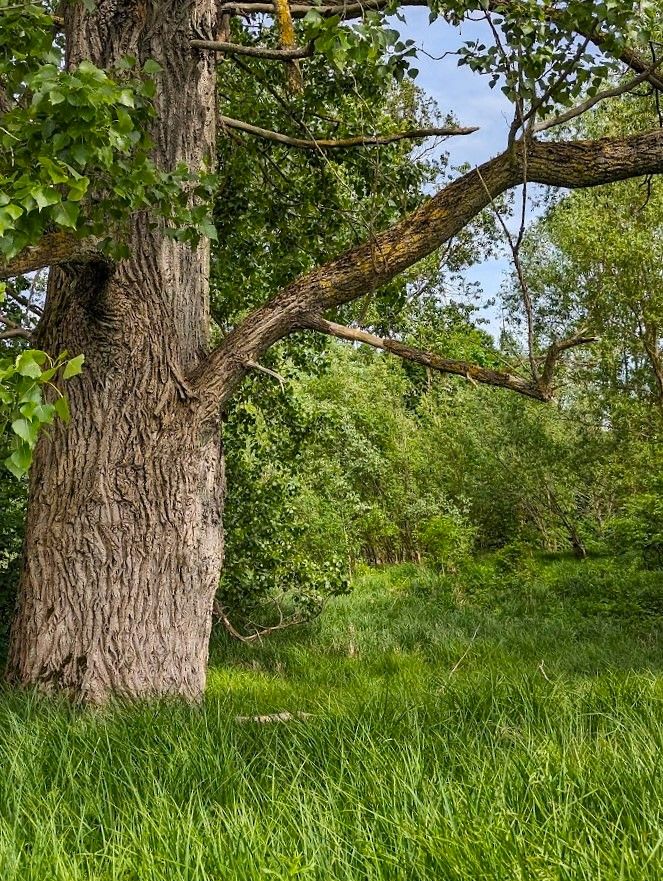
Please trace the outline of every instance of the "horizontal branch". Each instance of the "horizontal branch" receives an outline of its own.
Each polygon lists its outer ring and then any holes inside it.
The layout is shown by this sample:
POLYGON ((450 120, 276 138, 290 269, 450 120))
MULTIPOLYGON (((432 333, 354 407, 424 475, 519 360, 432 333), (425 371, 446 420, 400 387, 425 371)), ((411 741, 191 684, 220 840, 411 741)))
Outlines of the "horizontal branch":
POLYGON ((32 340, 32 333, 24 328, 18 327, 15 327, 0 331, 0 340, 20 338, 30 341, 32 340))
POLYGON ((25 248, 8 261, 0 262, 0 280, 26 274, 47 267, 67 263, 103 261, 107 260, 99 249, 99 240, 93 237, 81 238, 66 232, 54 232, 45 235, 34 244, 25 248))
POLYGON ((525 151, 521 142, 496 157, 450 183, 403 220, 366 242, 295 280, 267 303, 247 316, 194 371, 190 381, 211 417, 227 401, 252 362, 258 362, 267 349, 277 341, 310 322, 311 317, 352 301, 382 286, 450 240, 499 195, 523 182, 524 174, 523 161, 527 162, 527 179, 532 183, 571 189, 596 186, 635 177, 663 172, 663 128, 637 135, 592 141, 529 142, 525 151))
MULTIPOLYGON (((306 16, 311 10, 324 17, 330 17, 337 15, 344 19, 362 17, 367 11, 380 11, 388 5, 389 0, 366 0, 366 2, 360 2, 336 3, 316 5, 312 3, 290 3, 290 11, 293 18, 301 18, 306 16)), ((227 2, 219 4, 219 11, 224 14, 246 14, 255 13, 274 14, 274 6, 273 2, 239 0, 239 2, 227 2)), ((427 6, 426 0, 401 0, 398 6, 427 6)))
POLYGON ((363 135, 331 140, 327 139, 303 139, 290 136, 250 124, 244 121, 224 116, 218 116, 221 125, 241 131, 266 140, 300 149, 316 150, 339 149, 368 146, 385 145, 404 140, 412 140, 437 136, 442 137, 470 134, 478 130, 477 127, 444 127, 415 129, 383 135, 363 135))
POLYGON ((545 390, 532 382, 514 374, 487 369, 472 363, 460 360, 442 358, 438 355, 415 348, 389 338, 382 338, 364 330, 352 328, 316 317, 307 321, 307 328, 345 340, 364 344, 393 354, 405 360, 415 362, 441 373, 457 375, 473 382, 509 389, 525 396, 541 401, 548 400, 545 390))
POLYGON ((192 48, 206 50, 228 54, 241 55, 272 60, 289 61, 308 58, 314 54, 314 48, 312 43, 305 47, 300 47, 280 49, 258 46, 243 45, 220 41, 193 40, 189 43, 192 48))
POLYGON ((3 313, 0 313, 0 323, 6 326, 6 330, 0 332, 0 339, 7 339, 20 337, 29 340, 32 338, 32 334, 30 330, 22 326, 3 313))

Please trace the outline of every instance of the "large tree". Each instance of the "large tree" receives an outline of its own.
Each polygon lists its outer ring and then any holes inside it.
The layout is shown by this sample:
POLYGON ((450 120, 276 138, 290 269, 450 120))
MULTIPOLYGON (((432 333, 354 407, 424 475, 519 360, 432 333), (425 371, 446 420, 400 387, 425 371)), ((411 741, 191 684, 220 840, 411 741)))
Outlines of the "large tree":
POLYGON ((286 285, 211 345, 209 334, 209 222, 199 200, 214 162, 217 125, 301 150, 374 149, 398 137, 468 133, 452 126, 425 131, 359 132, 342 137, 304 125, 300 135, 288 135, 217 114, 217 61, 225 55, 274 59, 295 97, 306 78, 306 59, 320 53, 338 66, 349 53, 372 63, 391 41, 391 66, 398 71, 408 53, 366 8, 386 9, 382 1, 338 6, 198 0, 64 2, 54 18, 37 5, 0 2, 0 97, 3 192, 0 202, 2 276, 8 278, 50 266, 48 289, 34 344, 55 356, 64 351, 85 354, 86 368, 68 387, 72 416, 39 440, 31 473, 24 567, 9 651, 9 676, 13 682, 65 690, 85 700, 100 701, 113 692, 134 696, 176 694, 196 699, 204 689, 212 606, 222 564, 223 460, 219 437, 222 412, 246 375, 274 344, 296 331, 319 332, 372 345, 407 359, 545 401, 552 397, 554 364, 563 351, 584 341, 582 334, 554 342, 546 353, 530 353, 530 375, 502 372, 418 350, 364 329, 338 324, 339 309, 384 285, 456 236, 478 213, 524 182, 574 189, 663 172, 663 130, 658 126, 629 136, 591 141, 567 141, 538 136, 563 103, 566 118, 615 93, 647 82, 655 91, 663 84, 651 59, 636 43, 651 38, 650 4, 474 0, 434 3, 430 12, 457 23, 471 13, 485 18, 490 39, 463 50, 462 60, 501 83, 514 105, 514 121, 503 153, 446 185, 411 214, 286 285), (264 13, 274 16, 276 30, 243 28, 236 23, 264 13), (608 57, 631 71, 619 86, 605 81, 608 57), (64 48, 64 68, 51 53, 57 45, 64 48), (344 20, 365 18, 353 31, 344 20), (292 23, 306 15, 299 32, 292 23))

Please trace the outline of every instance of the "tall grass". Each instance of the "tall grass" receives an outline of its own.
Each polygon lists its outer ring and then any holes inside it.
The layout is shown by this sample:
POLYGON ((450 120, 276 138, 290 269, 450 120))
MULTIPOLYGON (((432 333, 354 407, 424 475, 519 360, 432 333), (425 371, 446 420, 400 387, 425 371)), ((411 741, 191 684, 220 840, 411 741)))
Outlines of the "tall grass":
MULTIPOLYGON (((220 640, 215 644, 208 693, 202 709, 171 702, 92 712, 10 691, 0 695, 0 877, 5 881, 234 881, 238 879, 438 879, 446 881, 660 880, 663 875, 663 648, 659 618, 581 610, 574 591, 546 591, 536 579, 500 592, 500 582, 466 593, 427 572, 404 568, 364 576, 351 596, 336 600, 308 632, 282 634, 254 649, 220 640), (282 724, 242 723, 235 717, 284 711, 310 713, 306 719, 282 724)), ((577 564, 563 563, 555 571, 569 574, 578 572, 577 564)))

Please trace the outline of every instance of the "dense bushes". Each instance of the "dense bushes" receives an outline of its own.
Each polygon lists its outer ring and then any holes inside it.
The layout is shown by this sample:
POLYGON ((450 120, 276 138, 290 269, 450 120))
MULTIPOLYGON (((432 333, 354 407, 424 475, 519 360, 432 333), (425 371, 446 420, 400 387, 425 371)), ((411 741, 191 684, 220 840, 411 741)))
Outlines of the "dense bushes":
POLYGON ((637 555, 649 569, 663 569, 663 486, 659 485, 658 491, 640 494, 626 501, 621 516, 614 517, 606 525, 606 535, 612 547, 619 553, 637 555))
POLYGON ((610 557, 589 559, 579 564, 571 555, 534 554, 525 545, 512 545, 502 551, 481 555, 466 560, 455 573, 442 573, 426 567, 413 568, 402 566, 388 570, 386 576, 393 585, 404 584, 414 592, 453 598, 453 604, 459 606, 489 608, 506 616, 525 617, 529 615, 566 616, 588 619, 595 617, 625 620, 663 617, 663 578, 660 572, 642 569, 635 560, 621 560, 610 557))
MULTIPOLYGON (((588 420, 578 421, 572 407, 546 407, 491 389, 478 389, 460 380, 437 378, 432 381, 387 355, 333 345, 325 352, 316 376, 304 378, 286 364, 278 367, 288 378, 285 389, 262 377, 255 380, 252 395, 226 426, 229 484, 227 568, 223 583, 233 606, 250 594, 260 603, 269 593, 296 596, 298 588, 313 606, 361 564, 426 563, 441 574, 467 573, 471 554, 496 549, 493 560, 505 586, 532 567, 534 552, 569 552, 577 542, 595 554, 618 552, 652 567, 660 565, 663 502, 656 483, 657 437, 637 439, 621 431, 630 414, 624 413, 609 433, 588 420), (243 433, 234 435, 233 419, 243 419, 243 433)), ((598 578, 595 561, 587 563, 588 585, 598 578)))
MULTIPOLYGON (((334 345, 303 356, 315 360, 315 370, 285 352, 274 366, 284 378, 283 386, 264 374, 252 374, 227 416, 223 434, 227 458, 226 559, 218 598, 240 627, 273 622, 281 616, 313 616, 328 596, 347 590, 349 577, 363 564, 424 563, 441 576, 457 577, 475 594, 500 584, 500 591, 549 590, 533 563, 535 552, 569 550, 578 534, 594 553, 618 553, 634 571, 642 564, 653 571, 634 576, 638 596, 623 597, 595 560, 582 569, 587 581, 567 588, 604 609, 651 613, 657 606, 656 568, 663 566, 663 499, 656 437, 640 440, 621 432, 627 416, 609 432, 573 422, 573 411, 541 406, 495 390, 478 389, 457 379, 429 379, 386 355, 334 345), (489 567, 480 555, 487 550, 494 550, 489 567)), ((0 600, 5 623, 13 600, 22 538, 24 486, 6 474, 0 481, 2 512, 0 516, 0 600)))
POLYGON ((425 553, 425 560, 442 572, 457 572, 460 564, 469 558, 473 549, 475 535, 475 531, 458 511, 447 513, 442 513, 431 516, 420 529, 420 541, 425 553))

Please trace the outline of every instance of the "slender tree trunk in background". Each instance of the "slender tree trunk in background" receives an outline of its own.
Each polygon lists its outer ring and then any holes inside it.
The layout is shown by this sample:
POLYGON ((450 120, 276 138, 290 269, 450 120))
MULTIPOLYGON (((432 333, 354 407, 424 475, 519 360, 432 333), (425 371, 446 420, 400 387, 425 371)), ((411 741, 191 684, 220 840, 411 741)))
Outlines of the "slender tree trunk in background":
POLYGON ((577 528, 572 516, 568 515, 564 508, 551 488, 547 486, 550 510, 556 513, 567 532, 568 538, 573 550, 574 556, 578 559, 586 559, 587 555, 587 550, 577 528))
MULTIPOLYGON (((223 466, 217 425, 200 422, 183 378, 206 350, 208 323, 208 247, 194 249, 176 244, 140 216, 133 222, 129 258, 111 271, 103 265, 68 265, 52 272, 38 343, 51 352, 86 353, 84 374, 69 385, 73 421, 54 428, 51 440, 40 441, 31 476, 25 563, 10 644, 8 675, 13 682, 66 691, 84 700, 103 701, 111 692, 135 696, 174 693, 197 699, 204 689, 212 605, 222 561, 222 512, 223 466)), ((192 35, 214 37, 216 12, 214 1, 99 0, 91 13, 79 3, 65 6, 69 64, 88 59, 107 70, 124 55, 157 60, 164 70, 156 79, 155 159, 164 168, 183 161, 194 170, 214 158, 215 59, 190 51, 192 35)))
POLYGON ((657 392, 656 396, 658 405, 663 408, 663 358, 661 354, 660 345, 656 326, 652 322, 644 321, 643 324, 642 341, 654 375, 657 392))

